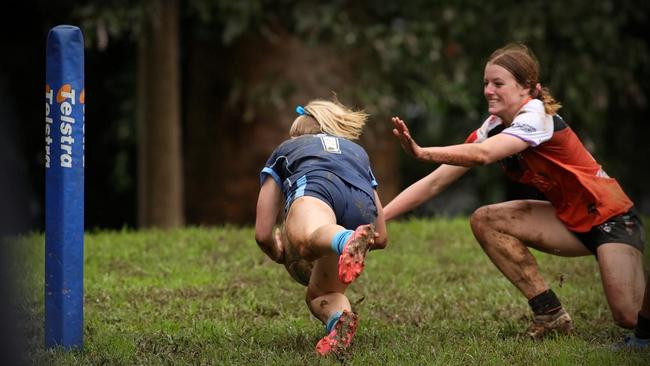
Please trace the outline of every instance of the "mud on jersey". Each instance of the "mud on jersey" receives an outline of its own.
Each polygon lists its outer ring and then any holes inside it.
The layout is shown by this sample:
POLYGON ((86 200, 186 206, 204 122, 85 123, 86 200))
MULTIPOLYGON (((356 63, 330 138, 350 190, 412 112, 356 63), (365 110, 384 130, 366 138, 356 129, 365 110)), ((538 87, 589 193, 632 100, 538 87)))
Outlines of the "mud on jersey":
POLYGON ((374 189, 378 184, 372 172, 368 156, 364 149, 359 145, 347 139, 324 134, 304 135, 286 141, 279 145, 269 158, 260 174, 260 182, 263 183, 267 176, 271 176, 282 189, 287 205, 294 195, 298 180, 308 174, 325 176, 329 173, 333 173, 347 183, 363 191, 374 200, 374 189))
POLYGON ((514 136, 528 143, 530 147, 519 153, 504 159, 499 162, 506 174, 513 180, 533 186, 543 193, 555 209, 557 217, 573 232, 585 232, 615 216, 628 211, 633 205, 616 180, 606 174, 567 124, 558 115, 552 116, 545 113, 543 104, 540 100, 532 99, 523 106, 514 119, 510 126, 506 127, 498 116, 491 116, 475 131, 467 138, 466 143, 480 142, 499 133, 503 133, 514 136))

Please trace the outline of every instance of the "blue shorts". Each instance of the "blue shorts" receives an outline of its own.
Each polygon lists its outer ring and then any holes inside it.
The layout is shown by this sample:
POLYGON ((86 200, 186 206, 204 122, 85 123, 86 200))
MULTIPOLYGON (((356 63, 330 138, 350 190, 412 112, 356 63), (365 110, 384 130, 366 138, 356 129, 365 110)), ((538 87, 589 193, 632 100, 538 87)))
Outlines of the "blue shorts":
POLYGON ((375 223, 377 216, 377 209, 374 201, 374 197, 370 197, 366 192, 351 185, 340 179, 337 175, 330 173, 319 172, 314 174, 309 173, 296 181, 296 187, 292 192, 287 202, 285 209, 288 210, 292 202, 297 198, 304 196, 309 196, 317 198, 328 204, 334 212, 338 224, 348 229, 354 229, 360 225, 372 223, 375 223))

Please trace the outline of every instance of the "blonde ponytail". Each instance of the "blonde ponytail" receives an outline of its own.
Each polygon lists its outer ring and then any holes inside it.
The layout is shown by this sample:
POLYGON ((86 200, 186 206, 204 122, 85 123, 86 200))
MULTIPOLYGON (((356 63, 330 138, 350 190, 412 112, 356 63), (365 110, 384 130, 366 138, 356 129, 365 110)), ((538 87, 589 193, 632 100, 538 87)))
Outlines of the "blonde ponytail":
POLYGON ((311 101, 303 108, 304 114, 296 118, 291 128, 290 135, 294 137, 300 134, 311 133, 317 133, 314 121, 318 124, 320 131, 331 135, 345 138, 351 140, 357 140, 360 136, 369 115, 362 110, 356 111, 345 106, 336 100, 330 101, 317 99, 311 101))
POLYGON ((545 113, 551 115, 555 115, 562 106, 560 102, 556 101, 550 93, 550 90, 546 87, 544 87, 539 90, 539 94, 537 95, 537 99, 541 100, 544 105, 545 113))

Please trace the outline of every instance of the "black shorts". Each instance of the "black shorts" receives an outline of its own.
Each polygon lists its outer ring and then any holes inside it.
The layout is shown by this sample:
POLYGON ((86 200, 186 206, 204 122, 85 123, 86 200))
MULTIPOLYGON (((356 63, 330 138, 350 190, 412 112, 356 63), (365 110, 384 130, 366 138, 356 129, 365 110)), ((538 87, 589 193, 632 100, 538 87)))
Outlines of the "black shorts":
POLYGON ((583 233, 574 233, 583 244, 596 256, 598 246, 607 243, 624 243, 632 246, 643 252, 644 249, 645 235, 643 224, 633 208, 631 210, 623 214, 611 218, 607 221, 597 226, 593 227, 590 231, 583 233))

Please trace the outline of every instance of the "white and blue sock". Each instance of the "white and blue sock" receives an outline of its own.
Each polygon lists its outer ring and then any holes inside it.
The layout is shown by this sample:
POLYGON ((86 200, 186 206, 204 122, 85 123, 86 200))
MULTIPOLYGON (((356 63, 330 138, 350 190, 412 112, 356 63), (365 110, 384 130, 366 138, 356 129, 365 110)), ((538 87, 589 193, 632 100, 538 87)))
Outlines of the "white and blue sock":
POLYGON ((337 232, 332 239, 331 244, 332 249, 338 254, 342 254, 345 245, 354 232, 353 230, 344 230, 337 232))
POLYGON ((328 335, 332 330, 342 314, 342 311, 338 311, 330 316, 326 324, 326 331, 328 335))

